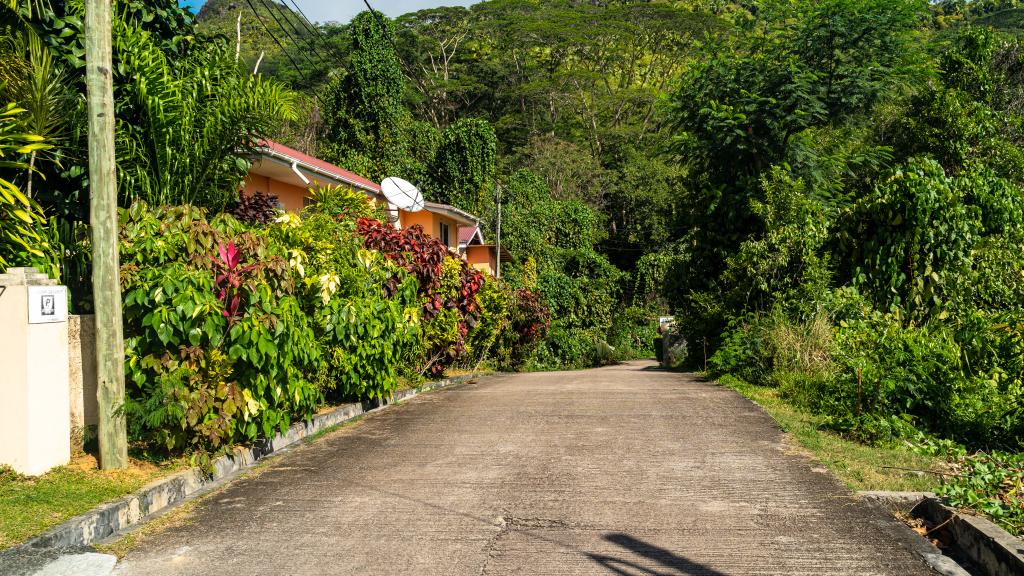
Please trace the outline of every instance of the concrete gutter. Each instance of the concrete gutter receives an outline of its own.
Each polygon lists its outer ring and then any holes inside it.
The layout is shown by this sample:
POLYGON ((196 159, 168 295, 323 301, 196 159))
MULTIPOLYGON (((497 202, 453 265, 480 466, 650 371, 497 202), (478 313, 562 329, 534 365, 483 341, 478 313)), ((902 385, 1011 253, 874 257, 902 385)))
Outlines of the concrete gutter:
POLYGON ((207 473, 197 467, 154 481, 133 494, 115 501, 104 504, 84 514, 74 517, 26 543, 0 553, 0 567, 6 558, 48 549, 78 549, 101 541, 143 523, 194 496, 207 492, 228 482, 260 460, 294 445, 304 439, 328 428, 350 421, 363 414, 377 411, 430 390, 439 389, 470 380, 475 376, 461 376, 425 384, 421 387, 397 391, 391 399, 374 403, 341 405, 308 421, 293 424, 285 434, 280 434, 247 447, 236 448, 232 453, 218 457, 211 464, 214 472, 207 473))
POLYGON ((985 518, 958 512, 946 506, 936 498, 924 498, 910 512, 914 516, 928 521, 937 527, 944 524, 943 530, 949 534, 952 540, 952 546, 956 552, 967 558, 988 576, 1018 576, 1024 574, 1024 541, 1015 537, 985 518))
POLYGON ((986 576, 1018 576, 1024 574, 1024 541, 1013 536, 987 519, 957 511, 946 506, 933 493, 921 492, 861 492, 860 496, 868 501, 885 506, 892 512, 897 512, 927 521, 934 527, 935 534, 941 536, 945 543, 947 538, 953 555, 970 565, 974 572, 968 572, 951 558, 944 555, 926 539, 921 538, 922 545, 918 551, 935 570, 944 575, 968 575, 974 573, 986 576))

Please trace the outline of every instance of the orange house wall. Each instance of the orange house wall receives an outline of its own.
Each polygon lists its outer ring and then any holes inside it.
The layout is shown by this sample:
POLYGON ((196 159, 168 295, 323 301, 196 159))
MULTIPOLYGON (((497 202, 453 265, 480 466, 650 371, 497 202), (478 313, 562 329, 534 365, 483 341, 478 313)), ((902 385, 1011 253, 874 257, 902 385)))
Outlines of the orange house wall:
POLYGON ((493 275, 496 269, 497 262, 494 251, 491 246, 467 246, 465 256, 466 260, 469 265, 479 270, 493 275))
POLYGON ((449 235, 448 248, 455 248, 458 241, 458 225, 456 221, 447 217, 424 210, 416 212, 399 211, 399 223, 402 229, 410 227, 417 224, 421 225, 426 233, 435 238, 440 239, 440 223, 446 223, 449 227, 449 235))

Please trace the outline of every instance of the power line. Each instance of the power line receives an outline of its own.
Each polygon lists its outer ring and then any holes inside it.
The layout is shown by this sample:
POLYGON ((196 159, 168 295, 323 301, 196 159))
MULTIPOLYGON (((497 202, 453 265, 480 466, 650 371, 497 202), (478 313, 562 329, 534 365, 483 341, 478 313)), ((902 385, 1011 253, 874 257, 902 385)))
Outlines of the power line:
MULTIPOLYGON (((310 84, 296 62, 287 51, 282 44, 269 28, 264 20, 250 0, 245 0, 248 5, 264 29, 271 37, 281 50, 282 52, 292 65, 304 83, 310 84)), ((314 96, 319 102, 319 97, 314 91, 314 96)))
MULTIPOLYGON (((267 10, 278 26, 284 34, 291 42, 292 44, 297 46, 298 42, 293 38, 281 22, 276 13, 276 11, 268 7, 267 10)), ((306 53, 306 52, 300 49, 300 53, 307 63, 314 68, 316 68, 316 64, 306 53)), ((263 0, 263 6, 266 7, 266 0, 263 0)))
POLYGON ((335 46, 329 42, 327 37, 318 26, 314 26, 304 12, 295 1, 297 0, 290 0, 292 4, 301 16, 300 22, 316 36, 320 38, 326 48, 337 55, 340 61, 344 61, 344 54, 335 46))
MULTIPOLYGON (((282 19, 286 22, 295 34, 313 53, 323 64, 329 64, 317 47, 309 42, 307 35, 300 31, 293 21, 296 15, 289 10, 283 3, 278 3, 277 0, 266 0, 264 1, 276 6, 281 15, 282 19)), ((294 44, 299 45, 286 30, 285 32, 294 44)), ((284 30, 283 25, 279 24, 284 30)))

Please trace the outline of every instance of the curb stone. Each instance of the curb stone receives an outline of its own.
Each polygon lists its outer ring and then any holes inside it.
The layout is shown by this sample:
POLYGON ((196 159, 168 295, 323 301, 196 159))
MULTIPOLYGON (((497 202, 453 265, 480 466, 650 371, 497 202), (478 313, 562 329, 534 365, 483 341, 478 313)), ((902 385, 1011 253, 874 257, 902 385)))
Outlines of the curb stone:
POLYGON ((19 546, 0 552, 0 574, 9 574, 4 568, 8 561, 16 563, 18 559, 57 549, 79 550, 146 522, 157 514, 177 505, 192 497, 226 483, 261 460, 296 444, 305 438, 332 427, 352 420, 361 415, 378 411, 428 391, 452 386, 474 379, 476 374, 450 378, 395 392, 390 400, 374 401, 341 405, 327 412, 313 416, 310 420, 293 424, 285 433, 257 442, 250 446, 235 448, 233 452, 219 457, 211 462, 213 472, 208 474, 197 467, 154 481, 129 496, 103 504, 84 514, 74 517, 19 546))

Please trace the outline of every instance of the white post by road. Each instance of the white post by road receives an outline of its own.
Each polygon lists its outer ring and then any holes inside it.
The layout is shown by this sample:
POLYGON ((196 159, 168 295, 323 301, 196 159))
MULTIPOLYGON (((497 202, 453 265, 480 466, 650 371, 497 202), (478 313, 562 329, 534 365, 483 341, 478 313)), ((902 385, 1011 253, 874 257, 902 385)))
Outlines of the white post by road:
POLYGON ((0 276, 0 400, 0 462, 25 475, 40 475, 52 468, 69 462, 71 449, 67 306, 67 289, 32 268, 11 268, 0 276))

